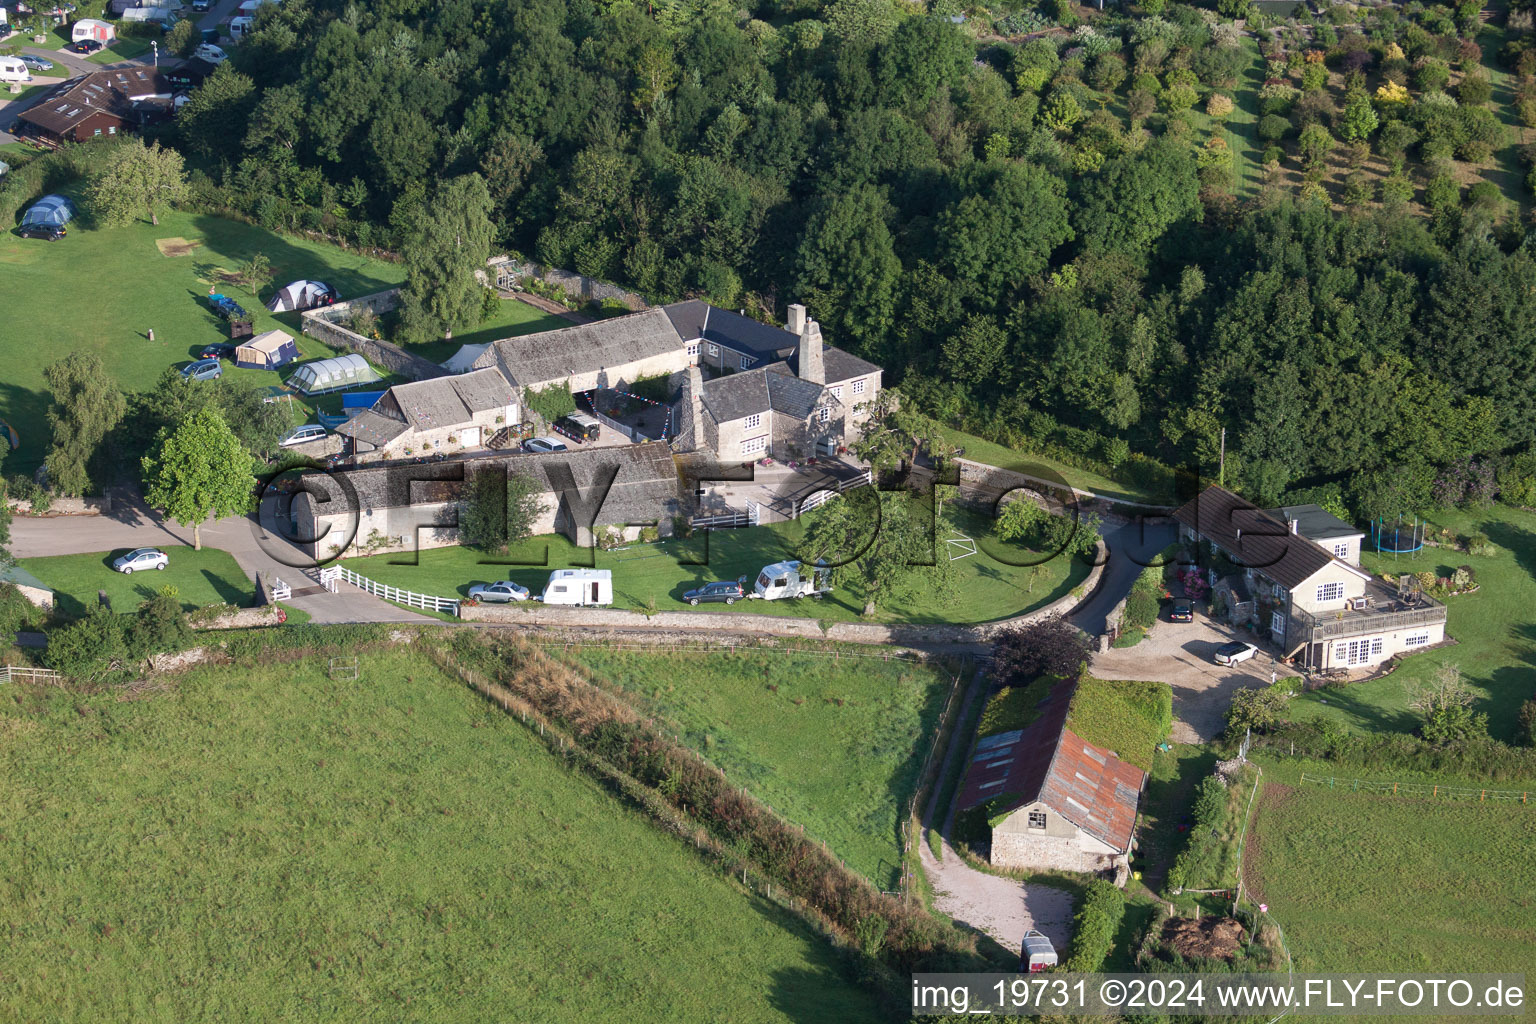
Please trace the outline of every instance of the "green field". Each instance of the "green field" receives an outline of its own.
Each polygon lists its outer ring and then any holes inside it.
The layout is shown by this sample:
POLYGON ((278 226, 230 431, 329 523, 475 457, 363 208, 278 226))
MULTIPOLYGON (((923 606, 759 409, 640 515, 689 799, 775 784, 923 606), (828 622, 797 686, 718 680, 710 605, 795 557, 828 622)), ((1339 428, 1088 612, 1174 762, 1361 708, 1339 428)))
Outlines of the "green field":
POLYGON ((81 615, 97 604, 98 591, 106 591, 115 612, 130 612, 165 586, 175 586, 184 608, 188 610, 214 604, 250 605, 255 588, 229 553, 206 547, 199 552, 188 547, 164 545, 171 559, 166 570, 126 575, 111 569, 111 560, 129 550, 125 548, 103 553, 19 559, 19 565, 57 592, 57 608, 68 615, 81 615))
POLYGON ((1414 688, 1433 679, 1436 669, 1445 662, 1459 665, 1463 678, 1481 698, 1476 709, 1487 713, 1492 736, 1508 742, 1516 739, 1518 708, 1536 693, 1536 542, 1536 515, 1500 505, 1481 514, 1449 513, 1436 515, 1434 523, 1459 533, 1484 532, 1499 550, 1491 557, 1473 557, 1455 550, 1427 548, 1413 557, 1365 554, 1361 562, 1372 571, 1396 574, 1429 570, 1446 577, 1460 564, 1472 565, 1481 589, 1476 593, 1448 598, 1447 634, 1457 641, 1455 645, 1408 657, 1393 674, 1375 680, 1314 691, 1291 701, 1287 716, 1299 720, 1328 717, 1356 731, 1412 731, 1418 720, 1408 707, 1414 688))
POLYGON ((1093 471, 1073 467, 1043 455, 1021 452, 953 428, 945 427, 939 431, 947 442, 962 448, 966 459, 1054 481, 1058 480, 1068 486, 1117 501, 1154 504, 1178 504, 1173 496, 1152 494, 1135 487, 1115 481, 1093 471))
MULTIPOLYGON (((681 595, 705 581, 748 577, 749 586, 763 566, 797 556, 794 545, 801 533, 798 521, 755 528, 703 532, 691 539, 632 545, 622 550, 595 553, 596 565, 614 572, 615 607, 636 610, 680 610, 688 608, 681 595)), ((876 612, 875 620, 926 623, 970 623, 1009 618, 1066 596, 1086 578, 1089 567, 1081 560, 1058 556, 1044 563, 1047 574, 1032 583, 1029 569, 1004 565, 981 551, 956 562, 957 590, 945 598, 921 590, 876 612)), ((540 594, 552 569, 568 565, 592 565, 593 551, 577 548, 560 535, 541 535, 515 546, 508 558, 540 567, 486 564, 488 556, 469 548, 455 547, 345 559, 346 567, 382 583, 441 597, 466 596, 472 584, 508 578, 540 594)), ((855 580, 821 600, 740 601, 730 610, 847 622, 862 619, 863 587, 855 580)), ((979 517, 950 505, 943 523, 970 537, 979 537, 988 524, 979 517)), ((1025 559, 1030 553, 1016 545, 988 541, 1025 559)), ((725 610, 723 605, 709 605, 698 611, 725 610)), ((940 544, 940 558, 949 550, 940 544)))
POLYGON ((504 299, 500 302, 498 313, 470 332, 456 333, 451 340, 437 340, 409 346, 411 350, 434 362, 444 362, 458 352, 461 346, 483 344, 502 339, 572 326, 571 322, 544 312, 524 302, 513 299, 504 299))
POLYGON ((1005 687, 992 696, 981 715, 976 737, 982 738, 1028 727, 1040 716, 1048 700, 1063 698, 1067 686, 1073 687, 1065 726, 1089 742, 1113 751, 1122 760, 1150 772, 1155 748, 1167 735, 1171 725, 1171 688, 1163 683, 1095 679, 1085 672, 1075 684, 1063 683, 1056 677, 1041 677, 1024 686, 1005 687))
POLYGON ((918 783, 917 777, 953 678, 945 668, 873 655, 869 649, 831 648, 793 653, 778 651, 659 653, 580 647, 564 656, 593 676, 622 686, 637 704, 670 720, 683 740, 725 771, 728 777, 824 842, 846 863, 888 891, 899 884, 900 823, 918 783))
POLYGON ((1283 930, 1298 971, 1351 972, 1445 970, 1464 972, 1530 972, 1536 969, 1536 930, 1531 913, 1531 892, 1536 889, 1536 868, 1527 853, 1536 837, 1536 810, 1515 804, 1430 802, 1267 783, 1254 814, 1245 871, 1254 903, 1265 902, 1283 930))
POLYGON ((0 901, 7 941, 0 948, 0 1018, 11 1020, 220 1021, 633 1021, 638 1008, 657 1021, 830 1022, 880 1020, 871 997, 845 980, 832 947, 775 905, 746 895, 674 839, 559 762, 522 726, 412 654, 363 654, 359 681, 331 681, 320 658, 250 669, 204 668, 176 676, 168 690, 132 701, 55 689, 20 690, 0 708, 0 821, 0 901))

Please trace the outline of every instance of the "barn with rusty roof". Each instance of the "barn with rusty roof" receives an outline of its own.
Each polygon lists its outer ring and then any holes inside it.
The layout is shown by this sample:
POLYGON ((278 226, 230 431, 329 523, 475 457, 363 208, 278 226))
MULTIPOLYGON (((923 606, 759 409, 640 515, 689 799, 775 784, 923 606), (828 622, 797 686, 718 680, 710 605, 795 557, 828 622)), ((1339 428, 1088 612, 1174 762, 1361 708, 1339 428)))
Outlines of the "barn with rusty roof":
POLYGON ((985 737, 976 743, 959 804, 962 811, 985 804, 991 828, 990 862, 1001 867, 1093 873, 1114 871, 1116 883, 1122 885, 1129 871, 1129 855, 1140 794, 1147 778, 1143 770, 1120 759, 1114 752, 1088 742, 1067 726, 1074 681, 1057 685, 1043 701, 1039 715, 1027 726, 985 737))

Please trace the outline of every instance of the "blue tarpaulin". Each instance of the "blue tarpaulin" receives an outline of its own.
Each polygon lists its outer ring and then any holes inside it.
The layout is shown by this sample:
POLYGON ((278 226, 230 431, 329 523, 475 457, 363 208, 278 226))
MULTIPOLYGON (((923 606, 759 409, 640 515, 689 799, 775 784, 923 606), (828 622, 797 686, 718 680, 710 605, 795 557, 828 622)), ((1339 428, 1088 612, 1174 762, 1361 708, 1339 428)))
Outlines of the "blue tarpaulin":
POLYGON ((371 391, 369 392, 356 392, 344 395, 342 405, 343 409, 371 409, 376 402, 386 393, 382 391, 371 391))

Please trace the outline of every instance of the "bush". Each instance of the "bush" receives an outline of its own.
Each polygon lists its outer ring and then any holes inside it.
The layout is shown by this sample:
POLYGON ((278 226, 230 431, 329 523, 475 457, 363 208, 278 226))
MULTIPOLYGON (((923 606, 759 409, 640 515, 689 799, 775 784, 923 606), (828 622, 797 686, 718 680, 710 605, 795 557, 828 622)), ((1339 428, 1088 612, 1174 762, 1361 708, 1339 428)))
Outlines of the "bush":
POLYGON ((1260 119, 1257 129, 1259 138, 1265 141, 1274 142, 1281 140, 1292 130, 1292 125, 1289 119, 1279 114, 1267 114, 1260 119))
POLYGON ((1250 729, 1255 732, 1268 732, 1281 724, 1286 704, 1286 691, 1278 682, 1275 686, 1260 688, 1243 688, 1234 692, 1227 719, 1226 734, 1232 740, 1242 736, 1250 729))
POLYGON ((1133 590, 1127 597, 1122 627, 1146 629, 1156 620, 1160 605, 1157 595, 1143 590, 1133 590))
POLYGON ((1114 945, 1115 937, 1125 914, 1125 897, 1123 892, 1108 881, 1098 879, 1089 883, 1080 908, 1074 920, 1074 933, 1071 955, 1063 966, 1064 970, 1074 972, 1096 972, 1101 970, 1114 945))
POLYGON ((1042 675, 1061 677, 1075 676, 1086 660, 1089 648, 1089 639, 1083 632, 1061 618, 1053 616, 1001 633, 994 646, 993 669, 995 676, 1005 684, 1026 682, 1042 675))

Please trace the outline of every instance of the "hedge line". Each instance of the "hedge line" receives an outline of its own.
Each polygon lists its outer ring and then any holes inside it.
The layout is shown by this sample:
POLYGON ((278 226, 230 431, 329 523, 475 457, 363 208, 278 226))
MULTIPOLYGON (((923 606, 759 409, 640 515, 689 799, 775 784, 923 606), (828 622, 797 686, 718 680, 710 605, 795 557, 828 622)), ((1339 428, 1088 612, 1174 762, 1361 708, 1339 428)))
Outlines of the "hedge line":
POLYGON ((1125 897, 1123 892, 1108 881, 1099 879, 1089 883, 1081 906, 1074 920, 1074 935, 1071 955, 1064 966, 1065 970, 1073 972, 1099 972, 1113 947, 1115 938, 1125 913, 1125 897))

